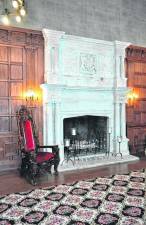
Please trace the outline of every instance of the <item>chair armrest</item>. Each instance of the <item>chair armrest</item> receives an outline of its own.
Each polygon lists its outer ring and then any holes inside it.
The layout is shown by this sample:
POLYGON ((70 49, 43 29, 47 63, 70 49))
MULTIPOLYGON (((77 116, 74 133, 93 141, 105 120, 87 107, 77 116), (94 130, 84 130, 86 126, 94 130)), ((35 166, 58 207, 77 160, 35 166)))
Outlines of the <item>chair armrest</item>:
POLYGON ((58 145, 47 145, 49 146, 45 145, 45 146, 42 145, 37 147, 41 149, 42 148, 46 148, 44 149, 50 148, 52 151, 52 153, 57 154, 59 153, 59 150, 58 145))
POLYGON ((40 148, 51 148, 55 146, 50 145, 46 146, 48 145, 43 145, 45 146, 42 145, 37 146, 40 148))

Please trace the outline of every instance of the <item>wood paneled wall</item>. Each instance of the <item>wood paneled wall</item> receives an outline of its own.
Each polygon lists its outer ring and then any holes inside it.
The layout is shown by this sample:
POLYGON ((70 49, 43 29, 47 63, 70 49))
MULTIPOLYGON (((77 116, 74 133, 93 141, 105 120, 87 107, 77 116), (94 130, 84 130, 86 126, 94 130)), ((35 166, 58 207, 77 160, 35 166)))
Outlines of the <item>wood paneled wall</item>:
MULTIPOLYGON (((21 104, 26 104, 26 101, 24 97, 24 93, 31 88, 41 92, 39 87, 42 82, 43 84, 44 70, 44 42, 43 37, 41 32, 32 30, 13 28, 10 27, 8 28, 0 26, 0 170, 5 169, 12 167, 17 167, 18 162, 19 162, 17 138, 17 132, 16 111, 21 104)), ((35 118, 37 121, 37 125, 39 133, 40 139, 42 138, 42 108, 40 102, 38 102, 37 108, 33 108, 35 118)))
POLYGON ((132 89, 134 93, 136 93, 138 97, 137 99, 129 100, 127 106, 127 135, 129 139, 129 144, 131 153, 135 155, 144 155, 146 143, 146 48, 139 47, 133 46, 129 46, 127 49, 126 53, 127 57, 126 56, 127 69, 128 87, 132 89))

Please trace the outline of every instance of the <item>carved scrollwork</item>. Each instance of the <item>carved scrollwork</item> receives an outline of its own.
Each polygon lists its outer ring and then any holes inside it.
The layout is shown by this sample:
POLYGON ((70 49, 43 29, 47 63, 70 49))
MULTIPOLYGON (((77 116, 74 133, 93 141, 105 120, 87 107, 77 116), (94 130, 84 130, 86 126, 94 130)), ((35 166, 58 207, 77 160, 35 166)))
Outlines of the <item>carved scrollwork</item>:
POLYGON ((26 33, 20 32, 14 32, 16 31, 13 32, 12 30, 11 35, 11 40, 12 44, 13 42, 17 43, 16 42, 20 44, 21 43, 25 43, 26 41, 26 33))
POLYGON ((26 43, 29 45, 31 45, 31 41, 32 37, 31 33, 27 33, 26 36, 26 43))
POLYGON ((42 35, 34 34, 32 34, 32 44, 35 45, 43 45, 44 44, 44 40, 42 35))
POLYGON ((26 51, 32 53, 30 54, 35 54, 35 53, 37 49, 37 47, 31 46, 25 46, 25 49, 26 51))
POLYGON ((134 46, 130 45, 132 46, 129 46, 126 50, 126 52, 128 60, 131 59, 136 59, 139 60, 137 59, 141 60, 146 61, 146 48, 145 48, 134 46))
POLYGON ((7 42, 8 40, 8 31, 6 30, 0 29, 0 42, 7 42))

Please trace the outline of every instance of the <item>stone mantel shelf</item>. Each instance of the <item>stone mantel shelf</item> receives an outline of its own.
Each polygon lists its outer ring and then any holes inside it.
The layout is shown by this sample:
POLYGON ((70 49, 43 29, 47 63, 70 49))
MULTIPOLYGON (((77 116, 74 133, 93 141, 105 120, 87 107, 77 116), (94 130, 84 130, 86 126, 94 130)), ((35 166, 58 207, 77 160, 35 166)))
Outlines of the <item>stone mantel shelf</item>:
POLYGON ((90 86, 92 87, 86 86, 75 86, 67 85, 55 84, 51 84, 45 83, 40 85, 42 89, 46 89, 47 90, 51 89, 58 90, 73 90, 77 91, 75 90, 84 91, 120 91, 126 93, 124 92, 128 93, 129 92, 129 88, 117 87, 118 88, 108 87, 103 87, 105 86, 100 87, 96 87, 90 86))

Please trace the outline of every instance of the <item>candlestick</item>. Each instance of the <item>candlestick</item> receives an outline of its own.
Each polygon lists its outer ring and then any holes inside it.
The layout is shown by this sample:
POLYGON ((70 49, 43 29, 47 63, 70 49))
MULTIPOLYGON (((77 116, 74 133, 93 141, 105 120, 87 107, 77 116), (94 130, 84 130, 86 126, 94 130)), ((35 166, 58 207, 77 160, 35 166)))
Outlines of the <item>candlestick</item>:
POLYGON ((76 134, 76 128, 72 128, 72 135, 75 136, 76 134))
POLYGON ((110 126, 109 128, 109 134, 113 133, 112 132, 112 128, 110 126))
POLYGON ((64 140, 65 144, 65 147, 69 147, 70 145, 70 139, 66 139, 64 140))
POLYGON ((119 143, 122 142, 122 137, 120 136, 118 136, 117 139, 119 143))

